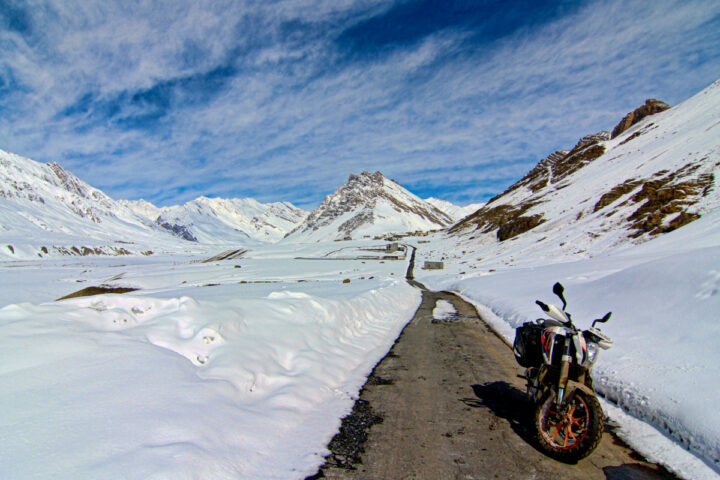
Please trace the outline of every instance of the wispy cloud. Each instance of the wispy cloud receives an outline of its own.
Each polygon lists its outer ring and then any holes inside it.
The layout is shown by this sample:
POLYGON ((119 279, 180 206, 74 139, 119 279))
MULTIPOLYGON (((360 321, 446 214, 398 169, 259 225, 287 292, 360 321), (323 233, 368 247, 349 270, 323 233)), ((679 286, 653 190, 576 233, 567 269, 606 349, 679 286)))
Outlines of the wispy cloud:
POLYGON ((180 203, 199 195, 252 196, 262 201, 290 200, 304 207, 314 207, 353 172, 380 170, 422 196, 431 195, 465 203, 489 198, 520 177, 540 159, 558 148, 570 148, 581 135, 611 127, 627 112, 651 96, 677 103, 718 78, 720 51, 720 5, 713 2, 669 1, 507 2, 500 11, 479 9, 474 2, 337 0, 138 2, 57 1, 11 3, 0 11, 0 147, 40 161, 58 161, 85 180, 117 198, 144 198, 162 204, 180 203))

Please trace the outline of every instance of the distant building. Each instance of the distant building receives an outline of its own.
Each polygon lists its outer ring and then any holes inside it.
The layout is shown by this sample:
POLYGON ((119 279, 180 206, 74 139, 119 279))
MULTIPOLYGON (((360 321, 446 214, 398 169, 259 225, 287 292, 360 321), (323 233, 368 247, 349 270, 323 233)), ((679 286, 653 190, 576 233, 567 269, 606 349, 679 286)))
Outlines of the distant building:
POLYGON ((444 269, 444 262, 440 261, 425 261, 423 268, 425 270, 440 270, 444 269))

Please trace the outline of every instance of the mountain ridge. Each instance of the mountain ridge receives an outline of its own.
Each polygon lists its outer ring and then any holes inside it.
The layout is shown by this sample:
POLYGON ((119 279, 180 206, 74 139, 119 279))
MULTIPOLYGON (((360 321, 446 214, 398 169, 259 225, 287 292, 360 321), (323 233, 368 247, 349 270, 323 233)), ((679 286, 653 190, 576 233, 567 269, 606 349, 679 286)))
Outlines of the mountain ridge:
POLYGON ((681 227, 720 206, 717 172, 720 165, 720 80, 673 108, 652 98, 626 116, 611 130, 584 136, 572 148, 551 153, 514 184, 482 206, 470 213, 439 199, 421 199, 379 172, 354 174, 310 213, 285 202, 262 204, 253 199, 229 199, 200 197, 181 206, 157 207, 146 201, 118 201, 79 179, 55 162, 44 164, 0 150, 0 231, 8 247, 3 253, 15 258, 49 255, 53 249, 62 254, 121 254, 146 252, 149 246, 185 251, 190 242, 207 245, 236 243, 344 240, 445 229, 448 234, 473 245, 492 245, 496 252, 509 251, 505 246, 509 240, 533 249, 533 242, 554 241, 557 249, 594 254, 613 247, 639 243, 681 227))
POLYGON ((123 202, 138 213, 154 215, 150 219, 163 228, 186 240, 209 244, 227 243, 228 241, 245 242, 274 242, 280 239, 306 216, 308 213, 289 202, 278 202, 263 204, 252 198, 212 198, 201 196, 182 205, 158 207, 144 200, 123 202))
MULTIPOLYGON (((261 203, 251 198, 233 199, 201 197, 178 206, 158 207, 144 200, 114 200, 105 193, 81 180, 55 162, 43 164, 21 156, 0 150, 0 233, 8 248, 1 253, 12 258, 27 258, 60 255, 107 255, 150 254, 154 251, 188 251, 204 245, 239 244, 247 246, 259 243, 280 241, 311 214, 288 202, 261 203)), ((351 184, 364 184, 364 190, 345 198, 344 207, 353 207, 346 211, 341 230, 345 235, 379 219, 381 224, 373 233, 384 234, 386 228, 399 232, 441 228, 452 223, 451 216, 415 196, 394 181, 386 179, 381 173, 350 175, 351 184), (376 205, 383 206, 377 211, 373 210, 376 205)))

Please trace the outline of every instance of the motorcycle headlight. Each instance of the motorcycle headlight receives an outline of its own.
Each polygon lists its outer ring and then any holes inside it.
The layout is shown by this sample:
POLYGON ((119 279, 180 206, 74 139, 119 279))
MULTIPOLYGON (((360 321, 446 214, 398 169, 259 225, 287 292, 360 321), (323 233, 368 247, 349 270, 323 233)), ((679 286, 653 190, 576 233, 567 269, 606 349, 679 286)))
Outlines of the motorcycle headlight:
POLYGON ((588 341, 586 346, 587 350, 586 355, 586 360, 585 362, 586 366, 591 367, 595 362, 597 358, 597 355, 599 351, 599 347, 597 343, 588 341))

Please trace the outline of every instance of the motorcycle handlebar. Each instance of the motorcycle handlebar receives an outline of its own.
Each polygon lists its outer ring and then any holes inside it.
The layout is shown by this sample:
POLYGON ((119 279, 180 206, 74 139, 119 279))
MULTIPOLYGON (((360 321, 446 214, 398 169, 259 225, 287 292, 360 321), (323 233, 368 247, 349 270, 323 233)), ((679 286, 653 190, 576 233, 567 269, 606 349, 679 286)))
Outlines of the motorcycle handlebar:
POLYGON ((612 314, 612 312, 608 312, 603 318, 594 320, 592 324, 592 327, 594 327, 596 323, 603 323, 607 322, 610 318, 612 314))

